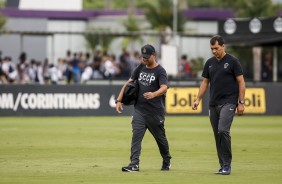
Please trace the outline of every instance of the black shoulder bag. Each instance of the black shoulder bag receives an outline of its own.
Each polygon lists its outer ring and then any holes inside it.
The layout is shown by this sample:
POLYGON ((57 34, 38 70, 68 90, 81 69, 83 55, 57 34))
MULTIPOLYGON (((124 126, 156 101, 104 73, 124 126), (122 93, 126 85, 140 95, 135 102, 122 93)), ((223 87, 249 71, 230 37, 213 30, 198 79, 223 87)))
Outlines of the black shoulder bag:
MULTIPOLYGON (((137 102, 139 86, 138 87, 138 82, 136 80, 138 80, 137 78, 135 81, 130 82, 126 85, 123 93, 123 97, 121 101, 124 105, 132 105, 136 103, 137 102)), ((139 75, 141 70, 144 65, 142 64, 140 64, 136 69, 138 72, 138 77, 139 75)))

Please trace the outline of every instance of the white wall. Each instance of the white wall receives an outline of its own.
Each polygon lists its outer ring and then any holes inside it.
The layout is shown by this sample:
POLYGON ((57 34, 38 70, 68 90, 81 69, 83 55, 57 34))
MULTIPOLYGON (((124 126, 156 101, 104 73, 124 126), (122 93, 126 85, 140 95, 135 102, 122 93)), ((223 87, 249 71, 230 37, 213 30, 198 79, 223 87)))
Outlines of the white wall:
POLYGON ((181 42, 180 48, 181 50, 180 52, 183 54, 187 54, 189 58, 189 59, 197 57, 203 57, 205 60, 212 56, 210 49, 210 42, 209 44, 210 38, 196 38, 184 37, 181 42))
POLYGON ((195 34, 217 34, 218 30, 218 25, 217 21, 187 21, 184 26, 184 28, 185 32, 195 34))
POLYGON ((63 10, 78 11, 82 10, 82 0, 20 0, 19 7, 19 9, 38 10, 63 10))
POLYGON ((15 61, 13 62, 18 63, 18 59, 21 49, 20 40, 20 36, 18 35, 1 35, 0 38, 0 50, 2 53, 2 58, 6 56, 8 56, 12 57, 12 61, 15 61))
MULTIPOLYGON (((180 52, 183 54, 187 54, 189 58, 189 59, 197 57, 203 57, 205 60, 212 56, 210 49, 210 42, 209 44, 210 38, 208 37, 197 38, 189 37, 182 37, 182 39, 180 42, 180 52)), ((185 32, 192 34, 201 34, 214 35, 218 33, 218 25, 217 21, 187 21, 184 26, 185 32)))
MULTIPOLYGON (((50 61, 56 63, 59 57, 60 58, 65 58, 66 54, 66 51, 70 49, 73 52, 86 52, 87 48, 87 44, 85 40, 83 35, 73 34, 56 34, 53 38, 49 38, 47 44, 47 54, 50 59, 50 61)), ((72 33, 79 32, 83 32, 86 28, 86 22, 84 21, 74 21, 54 20, 49 20, 48 25, 47 31, 56 32, 68 32, 72 33)))
MULTIPOLYGON (((47 38, 44 36, 26 35, 22 35, 22 37, 18 34, 6 34, 4 35, 0 35, 0 49, 4 56, 11 56, 14 62, 18 63, 18 58, 21 52, 26 52, 28 59, 35 59, 41 61, 46 57, 46 48, 47 38)), ((30 31, 37 32, 46 31, 47 19, 24 18, 8 18, 5 25, 5 29, 13 31, 30 31)))
POLYGON ((126 31, 123 25, 123 21, 125 21, 127 17, 123 16, 119 17, 107 16, 103 16, 105 17, 98 17, 94 19, 92 19, 89 23, 88 28, 97 29, 106 29, 108 31, 116 32, 120 31, 121 32, 126 31))

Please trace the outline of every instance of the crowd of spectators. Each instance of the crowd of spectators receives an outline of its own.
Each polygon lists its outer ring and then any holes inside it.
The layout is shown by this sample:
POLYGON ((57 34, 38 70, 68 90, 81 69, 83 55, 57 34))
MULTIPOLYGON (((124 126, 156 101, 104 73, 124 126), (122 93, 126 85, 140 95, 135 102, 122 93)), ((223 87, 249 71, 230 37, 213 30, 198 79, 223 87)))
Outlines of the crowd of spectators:
MULTIPOLYGON (((116 55, 111 55, 98 50, 94 54, 78 52, 67 51, 65 56, 61 57, 55 62, 51 61, 47 58, 43 61, 33 59, 29 59, 26 53, 21 53, 18 58, 14 59, 12 57, 3 55, 0 50, 0 84, 83 84, 90 80, 102 79, 109 80, 126 80, 130 77, 132 72, 141 62, 142 58, 139 52, 135 51, 132 55, 124 48, 121 53, 117 58, 116 55)), ((194 64, 196 64, 189 59, 187 54, 182 54, 179 59, 178 74, 179 75, 172 77, 178 80, 194 80, 199 77, 199 72, 194 64)), ((262 58, 261 77, 261 81, 273 81, 273 60, 271 52, 265 52, 262 58)), ((157 58, 157 61, 161 63, 161 58, 157 58)))
POLYGON ((135 51, 132 57, 127 50, 123 49, 122 54, 118 58, 114 55, 111 55, 97 51, 92 57, 90 53, 84 53, 80 52, 78 53, 68 50, 65 57, 59 58, 55 65, 47 58, 43 61, 38 61, 34 59, 28 60, 27 53, 21 53, 17 61, 8 56, 2 57, 0 54, 0 83, 5 84, 76 84, 85 83, 89 80, 102 79, 128 79, 130 76, 133 70, 141 61, 140 53, 135 51))

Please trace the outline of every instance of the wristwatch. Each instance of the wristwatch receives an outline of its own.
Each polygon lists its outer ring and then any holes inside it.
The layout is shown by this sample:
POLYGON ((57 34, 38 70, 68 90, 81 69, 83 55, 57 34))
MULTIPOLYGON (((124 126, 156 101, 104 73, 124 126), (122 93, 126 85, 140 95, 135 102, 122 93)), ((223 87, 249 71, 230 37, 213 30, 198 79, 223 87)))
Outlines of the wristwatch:
POLYGON ((118 104, 116 103, 121 102, 121 100, 116 99, 115 104, 118 104))
POLYGON ((239 104, 244 104, 245 102, 245 100, 239 100, 239 104))

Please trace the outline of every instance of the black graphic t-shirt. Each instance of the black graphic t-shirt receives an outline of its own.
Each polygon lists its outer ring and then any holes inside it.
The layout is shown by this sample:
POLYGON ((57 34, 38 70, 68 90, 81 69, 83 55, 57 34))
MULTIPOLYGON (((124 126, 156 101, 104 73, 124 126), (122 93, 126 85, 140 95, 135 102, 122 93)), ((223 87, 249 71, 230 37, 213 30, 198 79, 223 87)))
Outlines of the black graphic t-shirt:
POLYGON ((204 69, 202 75, 202 77, 209 79, 210 83, 210 100, 209 105, 213 106, 217 105, 221 105, 226 103, 237 104, 238 100, 239 92, 239 87, 237 82, 236 77, 240 75, 244 75, 240 64, 237 58, 229 54, 226 54, 219 62, 215 57, 209 58, 205 64, 204 69))
POLYGON ((138 97, 137 102, 135 106, 135 109, 145 114, 152 114, 164 116, 165 112, 165 95, 159 96, 149 100, 144 98, 143 94, 147 92, 153 92, 157 91, 160 87, 162 85, 168 85, 168 81, 167 74, 164 68, 160 65, 152 69, 146 68, 146 66, 141 64, 141 65, 136 68, 131 77, 133 80, 137 80, 139 87, 138 97))

